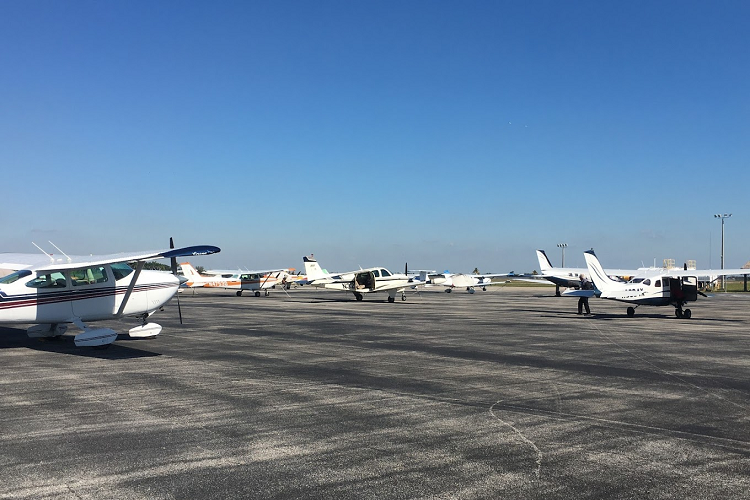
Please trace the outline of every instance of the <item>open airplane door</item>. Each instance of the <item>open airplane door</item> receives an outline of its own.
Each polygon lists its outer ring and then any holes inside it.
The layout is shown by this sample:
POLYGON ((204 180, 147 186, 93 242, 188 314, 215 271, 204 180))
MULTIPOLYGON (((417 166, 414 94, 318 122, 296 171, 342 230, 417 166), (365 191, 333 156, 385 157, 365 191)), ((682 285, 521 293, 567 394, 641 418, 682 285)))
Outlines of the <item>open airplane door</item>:
POLYGON ((375 277, 373 271, 368 271, 364 272, 360 272, 355 275, 354 284, 354 289, 358 291, 373 291, 375 288, 375 277))
POLYGON ((685 302, 697 301, 698 291, 698 282, 697 277, 682 277, 682 290, 685 302))

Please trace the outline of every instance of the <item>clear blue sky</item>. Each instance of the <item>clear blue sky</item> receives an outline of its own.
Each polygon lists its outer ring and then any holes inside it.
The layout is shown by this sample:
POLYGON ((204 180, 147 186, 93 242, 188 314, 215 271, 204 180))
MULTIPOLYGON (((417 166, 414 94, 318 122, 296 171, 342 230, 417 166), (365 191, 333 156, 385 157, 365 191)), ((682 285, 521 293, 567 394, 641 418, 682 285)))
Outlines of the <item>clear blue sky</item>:
POLYGON ((748 188, 750 177, 750 3, 735 2, 385 1, 201 2, 179 1, 31 1, 0 2, 0 142, 2 251, 35 251, 30 242, 52 241, 70 254, 103 253, 160 248, 173 235, 178 244, 216 244, 223 253, 195 260, 206 267, 301 267, 301 256, 314 252, 324 267, 339 270, 375 265, 472 271, 530 271, 538 267, 533 250, 543 247, 559 265, 558 243, 567 242, 566 264, 584 266, 582 251, 593 246, 606 267, 630 267, 668 258, 697 260, 700 267, 719 267, 720 225, 713 213, 733 212, 726 224, 726 266, 739 267, 750 259, 748 188))

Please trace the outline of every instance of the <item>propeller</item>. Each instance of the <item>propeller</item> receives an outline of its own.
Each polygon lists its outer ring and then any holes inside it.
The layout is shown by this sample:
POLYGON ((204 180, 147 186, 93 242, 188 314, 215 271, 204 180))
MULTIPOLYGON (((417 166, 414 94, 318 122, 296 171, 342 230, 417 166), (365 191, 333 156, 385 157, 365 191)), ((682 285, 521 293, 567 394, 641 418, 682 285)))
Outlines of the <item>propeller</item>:
MULTIPOLYGON (((177 272, 177 261, 176 257, 171 257, 170 261, 172 274, 179 279, 177 272)), ((182 318, 180 301, 179 296, 179 284, 178 286, 178 293, 176 293, 177 298, 178 312, 180 323, 183 324, 183 320, 182 318)), ((172 236, 170 238, 170 250, 175 248, 172 236)))

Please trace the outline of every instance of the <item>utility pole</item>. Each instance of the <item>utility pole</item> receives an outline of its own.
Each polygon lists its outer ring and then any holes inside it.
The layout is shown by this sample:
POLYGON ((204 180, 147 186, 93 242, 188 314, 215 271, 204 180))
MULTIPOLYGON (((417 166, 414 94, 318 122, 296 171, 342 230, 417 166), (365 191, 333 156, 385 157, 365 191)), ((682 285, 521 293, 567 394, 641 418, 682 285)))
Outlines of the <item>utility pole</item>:
MULTIPOLYGON (((714 217, 721 219, 721 269, 724 270, 725 266, 725 250, 724 227, 724 219, 731 217, 732 216, 731 212, 730 214, 723 213, 725 214, 715 214, 714 217)), ((726 290, 726 280, 725 276, 721 276, 722 283, 722 287, 725 292, 726 290)))

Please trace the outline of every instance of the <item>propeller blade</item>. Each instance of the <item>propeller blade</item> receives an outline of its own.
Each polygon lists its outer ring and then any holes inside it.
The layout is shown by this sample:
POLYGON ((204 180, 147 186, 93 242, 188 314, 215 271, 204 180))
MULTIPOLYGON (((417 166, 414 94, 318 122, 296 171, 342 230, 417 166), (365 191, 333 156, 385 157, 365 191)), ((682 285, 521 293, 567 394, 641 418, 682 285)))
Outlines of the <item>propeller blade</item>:
MULTIPOLYGON (((176 257, 171 257, 170 261, 171 265, 171 271, 173 275, 177 276, 177 261, 176 257)), ((170 249, 174 249, 175 248, 174 244, 173 239, 174 238, 170 237, 170 249)))

